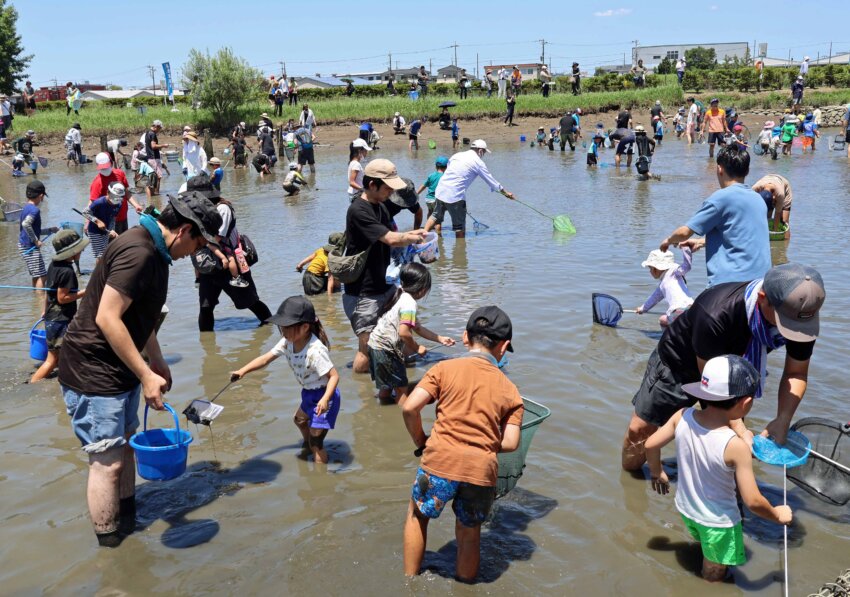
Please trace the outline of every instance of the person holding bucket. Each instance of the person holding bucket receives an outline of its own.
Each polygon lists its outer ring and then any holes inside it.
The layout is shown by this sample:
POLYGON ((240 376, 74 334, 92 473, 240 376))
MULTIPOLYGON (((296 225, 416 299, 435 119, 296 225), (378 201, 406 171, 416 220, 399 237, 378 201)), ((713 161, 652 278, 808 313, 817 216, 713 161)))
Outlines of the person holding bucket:
POLYGON ((63 341, 63 355, 59 362, 59 380, 72 428, 89 458, 87 493, 89 511, 99 546, 117 547, 126 536, 135 530, 135 485, 134 452, 126 441, 139 427, 138 411, 140 395, 151 408, 163 410, 163 394, 171 387, 171 372, 162 355, 155 331, 168 290, 169 267, 173 261, 189 256, 209 243, 215 244, 215 235, 223 222, 214 205, 198 192, 170 199, 157 219, 147 214, 141 215, 140 224, 111 242, 91 279, 77 313, 69 325, 63 341))
POLYGON ((67 328, 77 311, 77 301, 85 295, 85 289, 78 290, 78 280, 74 270, 74 265, 80 254, 89 243, 89 239, 80 237, 75 230, 64 229, 58 232, 52 242, 55 253, 47 272, 45 298, 44 319, 48 352, 47 358, 31 377, 30 384, 39 381, 51 374, 58 365, 61 345, 67 328))

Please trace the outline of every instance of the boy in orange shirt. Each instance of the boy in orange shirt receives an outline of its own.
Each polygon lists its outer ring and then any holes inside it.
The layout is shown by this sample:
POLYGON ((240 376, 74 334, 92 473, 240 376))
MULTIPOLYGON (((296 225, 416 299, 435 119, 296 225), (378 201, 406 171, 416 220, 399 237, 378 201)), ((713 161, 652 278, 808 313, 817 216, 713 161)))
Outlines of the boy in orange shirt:
POLYGON ((705 133, 708 128, 709 157, 714 158, 714 152, 715 144, 725 145, 725 135, 729 132, 725 110, 719 108, 719 102, 716 98, 711 100, 710 105, 710 109, 706 112, 701 133, 705 133))
POLYGON ((422 458, 413 487, 404 529, 404 570, 407 577, 419 574, 424 554, 429 520, 439 516, 447 502, 453 500, 452 508, 457 520, 455 527, 457 542, 456 579, 471 583, 477 576, 480 559, 480 532, 494 501, 498 467, 497 453, 515 451, 519 444, 524 404, 518 390, 497 367, 506 351, 511 351, 512 326, 509 317, 495 305, 475 309, 468 322, 462 340, 469 350, 467 357, 443 361, 429 370, 410 395, 402 408, 405 424, 422 458), (430 402, 436 402, 436 419, 429 437, 422 428, 421 411, 430 402))

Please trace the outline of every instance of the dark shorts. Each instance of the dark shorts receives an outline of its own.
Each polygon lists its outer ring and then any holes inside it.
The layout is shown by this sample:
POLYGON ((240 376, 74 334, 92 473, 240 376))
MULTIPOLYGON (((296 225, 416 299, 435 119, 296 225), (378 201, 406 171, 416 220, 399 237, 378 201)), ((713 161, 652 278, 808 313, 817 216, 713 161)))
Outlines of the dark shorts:
POLYGON ((313 147, 307 148, 302 147, 298 153, 298 164, 303 166, 307 164, 311 165, 315 165, 314 151, 313 147))
POLYGON ((466 223, 466 201, 462 200, 454 203, 446 203, 437 199, 434 211, 430 216, 437 224, 442 224, 446 213, 450 214, 452 222, 452 229, 455 231, 464 231, 466 223))
POLYGON ((36 108, 36 103, 34 99, 31 99, 26 102, 26 106, 27 108, 35 110, 36 108))
POLYGON ((432 519, 438 518, 448 501, 452 500, 452 509, 458 520, 463 526, 471 528, 479 526, 486 520, 495 499, 495 487, 478 486, 473 484, 445 479, 419 468, 412 489, 411 497, 421 514, 432 519))
POLYGON ((845 141, 846 143, 850 143, 850 129, 848 129, 845 133, 845 141))
POLYGON ((233 301, 234 307, 238 310, 249 308, 260 300, 250 272, 242 274, 242 278, 248 281, 249 285, 243 288, 231 286, 229 282, 231 278, 230 273, 221 270, 217 270, 209 274, 200 274, 199 279, 199 291, 200 307, 214 309, 219 301, 219 297, 222 291, 233 301))
POLYGON ((68 321, 44 321, 45 326, 47 346, 49 350, 58 351, 61 347, 65 333, 70 322, 68 321))
POLYGON ((326 291, 328 284, 328 277, 314 274, 308 271, 305 271, 302 277, 302 284, 305 295, 317 295, 326 291))
POLYGON ((626 154, 630 155, 633 154, 634 148, 634 141, 626 141, 622 138, 618 143, 615 154, 619 155, 626 154))
POLYGON ((334 392, 329 401, 329 409, 321 415, 317 415, 315 411, 316 406, 324 395, 326 388, 310 389, 305 388, 301 390, 301 398, 300 409, 309 417, 309 427, 315 429, 333 429, 340 409, 341 396, 338 387, 334 392))
POLYGON ((243 154, 235 154, 234 159, 235 165, 239 165, 242 166, 246 165, 247 161, 246 157, 247 157, 245 153, 241 153, 243 154))
POLYGON ((681 382, 675 378, 671 370, 661 361, 656 348, 650 355, 640 388, 632 400, 637 416, 649 423, 661 427, 680 409, 691 406, 696 403, 696 399, 689 396, 682 391, 681 382))
POLYGON ((122 220, 116 220, 114 226, 114 231, 120 235, 128 230, 128 219, 122 220))
POLYGON ((409 140, 413 140, 418 141, 418 135, 416 134, 410 134, 409 132, 409 140))
POLYGON ((713 144, 718 143, 716 144, 724 145, 726 144, 725 137, 724 133, 709 132, 708 137, 708 143, 713 144))
POLYGON ((589 153, 587 155, 587 165, 597 165, 598 161, 597 157, 595 154, 589 153))
POLYGON ((409 383, 404 362, 400 360, 394 353, 384 350, 376 349, 369 347, 370 367, 370 374, 378 390, 406 387, 409 383))

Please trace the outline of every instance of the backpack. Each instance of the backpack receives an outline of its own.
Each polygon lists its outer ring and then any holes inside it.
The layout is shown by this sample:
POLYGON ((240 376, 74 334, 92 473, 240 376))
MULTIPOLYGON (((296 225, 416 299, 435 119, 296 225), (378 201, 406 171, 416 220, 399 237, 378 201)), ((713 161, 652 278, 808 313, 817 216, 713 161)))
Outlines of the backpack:
POLYGON ((636 162, 636 167, 638 174, 643 175, 647 174, 649 171, 649 161, 647 156, 643 155, 638 158, 636 162))

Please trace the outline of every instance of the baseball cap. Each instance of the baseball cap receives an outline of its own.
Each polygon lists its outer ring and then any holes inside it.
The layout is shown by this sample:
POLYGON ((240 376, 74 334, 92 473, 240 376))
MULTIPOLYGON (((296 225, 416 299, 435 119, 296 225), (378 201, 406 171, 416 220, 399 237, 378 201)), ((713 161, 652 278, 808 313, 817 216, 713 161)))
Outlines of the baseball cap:
POLYGON ((703 369, 701 381, 682 385, 682 390, 690 396, 707 401, 720 401, 754 395, 757 389, 760 377, 754 366, 743 358, 736 355, 726 355, 713 358, 707 361, 703 369))
MULTIPOLYGON (((512 324, 510 319, 506 313, 497 306, 486 306, 477 309, 472 313, 467 323, 466 330, 470 335, 477 334, 484 335, 496 341, 508 340, 512 340, 512 324), (475 322, 482 319, 487 322, 481 326, 475 322)), ((508 346, 508 351, 514 352, 513 341, 508 346)))
POLYGON ((168 200, 169 205, 182 216, 195 224, 198 228, 201 234, 209 243, 218 246, 216 236, 222 224, 222 219, 215 206, 209 199, 200 192, 192 191, 180 195, 176 197, 169 195, 168 200))
POLYGON ((435 165, 443 168, 447 167, 449 161, 447 157, 445 156, 438 156, 435 161, 435 165))
POLYGON ((772 268, 764 276, 762 289, 770 305, 776 310, 776 325, 782 336, 788 340, 800 342, 810 342, 817 338, 819 331, 819 311, 825 299, 824 283, 818 271, 811 267, 795 263, 787 263, 772 268))
POLYGON ((152 122, 152 126, 155 126, 162 127, 163 125, 162 121, 158 119, 157 119, 152 122))
POLYGON ((470 144, 471 149, 484 149, 488 154, 492 152, 489 150, 485 141, 481 139, 477 139, 470 144))
POLYGON ((110 157, 106 152, 101 152, 96 155, 95 161, 97 169, 100 170, 112 168, 112 165, 110 157))
POLYGON ((364 139, 360 138, 358 138, 352 142, 352 146, 358 148, 364 149, 368 151, 372 151, 372 149, 364 139))
POLYGON ((284 300, 278 308, 276 313, 267 319, 266 322, 282 326, 289 326, 301 323, 314 323, 317 319, 313 304, 305 297, 300 295, 290 297, 284 300))
POLYGON ((213 157, 208 160, 208 164, 216 165, 220 165, 221 164, 221 160, 217 157, 213 157))
POLYGON ((26 195, 27 199, 31 199, 35 198, 39 195, 43 193, 46 198, 48 196, 44 184, 38 180, 34 180, 27 184, 26 191, 26 195))
POLYGON ((394 190, 400 190, 405 188, 406 184, 399 176, 395 165, 390 160, 384 159, 376 159, 369 162, 364 170, 364 175, 381 180, 394 190))
POLYGON ((719 100, 717 98, 713 98, 710 100, 710 104, 720 103, 719 102, 719 100))
POLYGON ((209 200, 219 199, 221 196, 220 191, 213 186, 210 177, 204 172, 200 172, 187 181, 186 186, 185 194, 196 192, 200 193, 209 200))

